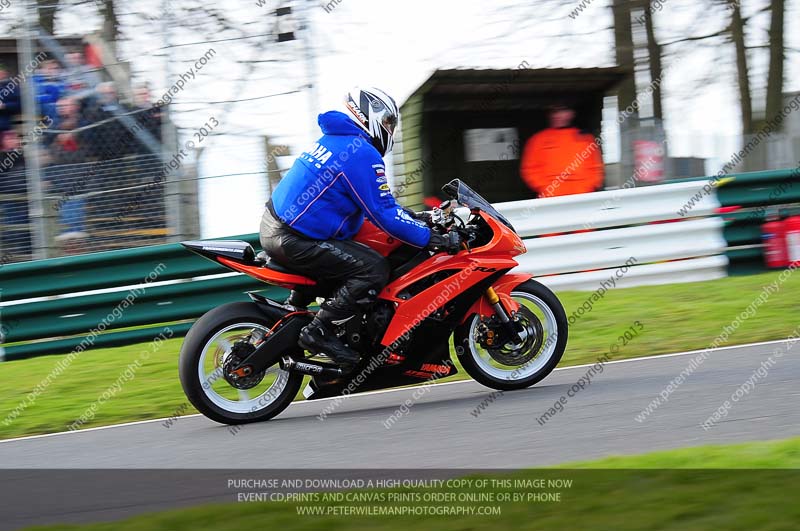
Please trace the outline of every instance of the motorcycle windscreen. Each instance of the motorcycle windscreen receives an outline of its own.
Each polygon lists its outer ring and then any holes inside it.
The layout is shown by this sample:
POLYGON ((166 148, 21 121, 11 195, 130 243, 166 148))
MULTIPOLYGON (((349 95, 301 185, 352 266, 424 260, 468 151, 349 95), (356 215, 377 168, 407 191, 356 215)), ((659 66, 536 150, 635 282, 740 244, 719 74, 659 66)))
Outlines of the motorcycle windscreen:
POLYGON ((444 192, 452 196, 461 204, 470 208, 478 208, 499 221, 516 233, 516 231, 511 223, 501 214, 487 201, 481 196, 467 185, 458 179, 455 179, 442 188, 444 192))

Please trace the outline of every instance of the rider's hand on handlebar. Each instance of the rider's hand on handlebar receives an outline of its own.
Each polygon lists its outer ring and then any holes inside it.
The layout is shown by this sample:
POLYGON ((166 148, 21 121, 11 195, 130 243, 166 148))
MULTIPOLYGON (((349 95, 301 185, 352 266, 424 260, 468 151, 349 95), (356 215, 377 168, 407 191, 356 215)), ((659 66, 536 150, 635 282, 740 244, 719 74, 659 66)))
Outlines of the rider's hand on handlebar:
POLYGON ((452 231, 443 235, 433 231, 431 233, 431 238, 426 248, 435 252, 445 251, 452 255, 457 254, 461 247, 461 240, 459 235, 456 231, 452 231))
POLYGON ((432 213, 428 211, 422 211, 420 212, 415 212, 414 215, 415 219, 422 221, 428 225, 428 226, 432 226, 433 222, 432 213))
POLYGON ((408 208, 403 207, 403 210, 412 218, 423 222, 430 226, 432 225, 432 216, 431 212, 426 211, 416 212, 408 208))

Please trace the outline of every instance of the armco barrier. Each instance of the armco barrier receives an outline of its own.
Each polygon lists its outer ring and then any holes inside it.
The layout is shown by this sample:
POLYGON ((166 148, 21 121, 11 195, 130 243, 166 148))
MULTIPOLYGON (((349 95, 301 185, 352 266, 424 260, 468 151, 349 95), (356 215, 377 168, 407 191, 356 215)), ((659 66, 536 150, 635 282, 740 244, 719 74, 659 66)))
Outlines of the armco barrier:
POLYGON ((727 246, 723 233, 723 222, 715 217, 705 217, 716 213, 720 207, 715 191, 703 193, 705 182, 695 181, 631 189, 624 189, 570 196, 497 204, 497 208, 513 224, 524 241, 528 252, 518 258, 520 270, 533 273, 539 280, 557 290, 593 290, 615 270, 633 258, 636 265, 626 267, 625 286, 707 280, 725 277, 728 259, 722 256, 727 246), (698 197, 689 215, 682 217, 676 213, 694 197, 698 197))
POLYGON ((720 187, 717 195, 722 206, 737 206, 753 208, 768 205, 780 205, 800 202, 800 167, 792 169, 735 174, 728 177, 724 186, 720 187))
MULTIPOLYGON (((708 218, 681 222, 629 227, 524 240, 528 253, 517 258, 522 270, 541 275, 568 273, 614 268, 624 265, 628 259, 633 258, 641 265, 660 262, 718 255, 725 251, 726 243, 722 235, 722 221, 715 218, 708 218)), ((667 282, 681 282, 681 276, 663 279, 667 282)))
POLYGON ((537 279, 555 291, 575 290, 580 291, 595 291, 602 285, 608 286, 613 284, 613 288, 624 288, 642 285, 664 284, 673 283, 678 279, 682 282, 694 282, 725 277, 728 260, 725 256, 711 256, 706 257, 634 266, 618 275, 608 269, 577 273, 547 276, 537 279), (613 283, 609 280, 613 277, 613 283))
POLYGON ((520 235, 526 237, 583 230, 625 226, 678 219, 677 211, 696 194, 701 194, 701 198, 687 217, 697 217, 715 214, 721 205, 714 194, 705 195, 701 192, 706 182, 685 182, 658 186, 604 191, 595 193, 504 203, 495 206, 515 227, 520 235))
MULTIPOLYGON (((122 250, 110 251, 7 265, 0 269, 0 285, 2 289, 2 303, 37 297, 43 297, 138 284, 161 262, 168 266, 159 273, 159 281, 190 278, 226 272, 227 270, 186 250, 177 243, 122 250)), ((258 242, 257 235, 251 235, 231 237, 245 240, 254 245, 258 242)))

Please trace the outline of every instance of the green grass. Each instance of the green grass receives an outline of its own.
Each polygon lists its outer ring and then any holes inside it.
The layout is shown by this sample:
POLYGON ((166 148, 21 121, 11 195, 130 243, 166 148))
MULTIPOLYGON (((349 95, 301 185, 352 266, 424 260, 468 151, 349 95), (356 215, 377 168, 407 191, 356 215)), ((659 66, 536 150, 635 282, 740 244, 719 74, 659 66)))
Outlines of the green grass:
MULTIPOLYGON (((764 286, 778 279, 778 272, 759 275, 729 278, 708 282, 612 290, 571 327, 568 347, 561 366, 593 362, 600 356, 608 353, 613 344, 620 344, 618 337, 638 320, 645 328, 611 358, 619 359, 706 348, 759 294, 764 286)), ((0 364, 0 438, 61 431, 82 415, 141 353, 148 350, 147 344, 85 352, 41 394, 35 402, 6 426, 4 419, 52 370, 62 356, 43 357, 0 364)), ((135 378, 121 386, 121 390, 99 407, 94 418, 82 427, 172 416, 177 411, 194 414, 194 409, 188 409, 177 377, 177 357, 181 339, 167 340, 136 372, 135 378)), ((800 274, 794 274, 760 307, 755 315, 745 320, 729 338, 726 344, 738 344, 766 340, 783 339, 798 331, 797 316, 800 312, 800 274)), ((589 293, 561 293, 560 297, 569 315, 582 305, 589 293)), ((465 378, 462 372, 454 378, 465 378)))
MULTIPOLYGON (((795 530, 800 520, 800 505, 796 502, 800 484, 800 470, 777 470, 800 467, 800 437, 783 441, 751 443, 727 446, 709 446, 566 465, 553 469, 521 471, 507 474, 469 477, 473 482, 480 479, 545 480, 573 480, 570 488, 544 488, 540 492, 561 492, 560 502, 403 503, 311 502, 301 503, 226 503, 139 516, 124 521, 83 526, 55 526, 34 528, 49 531, 83 529, 95 531, 176 531, 260 529, 302 530, 392 530, 439 531, 509 529, 542 530, 565 530, 570 529, 696 531, 719 530, 795 530), (313 516, 296 514, 298 505, 319 507, 380 505, 387 506, 492 506, 500 508, 501 515, 425 516, 313 516)), ((496 488, 439 488, 435 492, 456 493, 521 493, 526 496, 537 489, 516 486, 496 488)), ((411 491, 372 490, 372 494, 411 491)), ((251 474, 247 477, 268 477, 264 474, 251 474)))
POLYGON ((782 440, 744 443, 728 445, 712 445, 663 451, 631 456, 615 456, 585 463, 568 463, 557 467, 571 469, 581 468, 604 469, 796 469, 800 480, 800 437, 782 440))
MULTIPOLYGON (((758 275, 726 278, 713 281, 622 289, 609 292, 595 307, 592 312, 584 315, 570 330, 570 337, 565 360, 570 364, 594 362, 598 356, 608 353, 611 345, 638 319, 644 327, 644 332, 620 349, 618 359, 707 348, 722 331, 723 327, 728 326, 760 295, 764 287, 778 280, 779 273, 767 273, 758 275)), ((728 345, 787 338, 794 333, 800 332, 800 296, 800 274, 794 272, 764 304, 759 306, 755 315, 746 319, 727 340, 728 345)), ((587 293, 562 293, 559 297, 569 315, 586 301, 587 293)))

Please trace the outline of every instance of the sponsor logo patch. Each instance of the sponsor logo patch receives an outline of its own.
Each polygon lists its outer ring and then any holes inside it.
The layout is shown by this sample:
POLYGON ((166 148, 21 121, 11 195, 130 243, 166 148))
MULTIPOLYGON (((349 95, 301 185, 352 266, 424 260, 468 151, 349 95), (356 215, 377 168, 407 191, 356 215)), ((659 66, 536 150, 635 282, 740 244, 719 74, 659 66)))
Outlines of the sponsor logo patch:
POLYGON ((430 364, 426 363, 422 365, 420 370, 433 373, 442 374, 450 374, 450 367, 447 365, 430 364))

